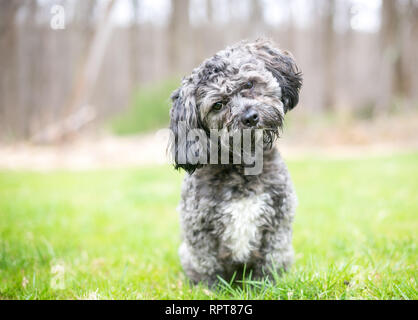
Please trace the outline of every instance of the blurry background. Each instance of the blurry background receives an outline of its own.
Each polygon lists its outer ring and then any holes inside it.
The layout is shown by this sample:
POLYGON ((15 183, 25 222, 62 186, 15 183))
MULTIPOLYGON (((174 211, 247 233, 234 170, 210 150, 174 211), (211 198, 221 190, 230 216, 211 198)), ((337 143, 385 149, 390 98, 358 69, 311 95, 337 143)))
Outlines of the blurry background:
MULTIPOLYGON (((189 74, 201 61, 228 45, 245 38, 270 37, 282 48, 290 49, 304 74, 300 105, 288 116, 283 146, 318 149, 319 146, 330 146, 334 150, 345 145, 367 146, 372 145, 417 147, 418 73, 418 6, 416 0, 215 0, 0 0, 0 144, 0 153, 3 165, 16 165, 19 152, 23 152, 21 159, 40 150, 27 148, 53 143, 55 147, 65 142, 84 141, 89 137, 95 136, 94 148, 101 148, 95 159, 107 159, 103 154, 112 153, 124 143, 127 151, 131 148, 131 143, 156 145, 148 139, 116 139, 117 136, 152 132, 167 125, 171 91, 179 85, 182 76, 189 74), (15 149, 23 144, 27 149, 15 149)), ((96 150, 84 145, 85 155, 96 150)), ((58 155, 55 148, 50 154, 58 155)))

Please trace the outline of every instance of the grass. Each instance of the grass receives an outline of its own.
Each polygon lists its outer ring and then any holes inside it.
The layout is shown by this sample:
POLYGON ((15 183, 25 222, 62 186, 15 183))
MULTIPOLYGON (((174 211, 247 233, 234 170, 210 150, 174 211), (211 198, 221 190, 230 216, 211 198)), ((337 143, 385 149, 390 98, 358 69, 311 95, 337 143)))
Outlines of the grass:
POLYGON ((169 79, 160 83, 147 86, 147 87, 140 88, 134 92, 129 108, 126 111, 112 119, 110 125, 113 132, 119 135, 125 135, 151 131, 158 128, 166 127, 169 122, 169 112, 171 105, 170 95, 180 84, 180 79, 169 79))
POLYGON ((290 272, 272 281, 255 282, 250 279, 237 284, 223 283, 213 292, 202 286, 193 287, 188 284, 178 260, 179 232, 178 216, 175 209, 178 202, 182 175, 166 166, 148 168, 79 172, 0 172, 0 299, 277 299, 418 299, 417 291, 418 169, 418 153, 388 157, 341 160, 313 159, 288 162, 300 201, 294 225, 295 264, 290 272))

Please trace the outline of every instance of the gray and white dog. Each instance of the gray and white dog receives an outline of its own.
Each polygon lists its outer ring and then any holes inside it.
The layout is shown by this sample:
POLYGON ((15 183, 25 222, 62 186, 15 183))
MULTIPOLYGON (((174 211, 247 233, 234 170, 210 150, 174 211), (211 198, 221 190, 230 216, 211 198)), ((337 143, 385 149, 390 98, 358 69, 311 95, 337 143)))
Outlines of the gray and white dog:
POLYGON ((187 77, 183 79, 181 87, 173 92, 170 127, 174 137, 173 148, 175 167, 185 169, 187 173, 184 179, 179 207, 183 237, 179 252, 181 263, 187 276, 195 283, 204 282, 211 286, 217 283, 218 276, 229 280, 235 272, 242 276, 243 269, 255 279, 288 270, 293 260, 292 237, 292 222, 297 200, 287 167, 273 144, 274 139, 282 127, 284 115, 298 103, 302 77, 291 54, 276 48, 270 40, 260 39, 253 42, 244 41, 223 50, 206 60, 187 77), (225 129, 229 132, 246 129, 264 129, 262 173, 248 176, 244 173, 245 165, 237 164, 203 164, 184 157, 185 161, 179 161, 180 156, 187 154, 190 143, 180 144, 178 136, 182 133, 178 126, 179 121, 185 123, 186 130, 198 129, 208 133, 212 129, 225 129))

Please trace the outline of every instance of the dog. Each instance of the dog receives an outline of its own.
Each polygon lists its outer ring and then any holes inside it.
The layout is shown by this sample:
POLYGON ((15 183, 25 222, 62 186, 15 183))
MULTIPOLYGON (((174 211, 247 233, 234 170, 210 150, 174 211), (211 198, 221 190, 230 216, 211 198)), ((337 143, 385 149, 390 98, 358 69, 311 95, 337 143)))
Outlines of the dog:
MULTIPOLYGON (((170 127, 173 136, 171 147, 175 169, 185 169, 186 175, 183 182, 179 207, 182 237, 179 253, 181 263, 187 277, 195 284, 202 282, 212 287, 218 283, 219 277, 226 279, 251 274, 252 279, 271 277, 273 273, 281 274, 289 269, 293 261, 292 226, 297 199, 287 167, 273 143, 283 126, 284 115, 297 105, 302 84, 302 75, 293 57, 289 52, 277 49, 269 39, 260 39, 253 41, 242 41, 217 53, 192 71, 190 76, 183 78, 181 86, 171 94, 170 127), (201 156, 194 157, 199 139, 181 143, 181 135, 193 130, 207 134, 215 129, 230 133, 245 130, 263 130, 262 149, 262 170, 257 174, 246 174, 249 165, 233 162, 228 164, 201 161, 201 156)), ((204 147, 201 155, 208 151, 204 147)), ((250 140, 255 142, 253 133, 250 140)), ((253 146, 250 153, 255 151, 253 146)))

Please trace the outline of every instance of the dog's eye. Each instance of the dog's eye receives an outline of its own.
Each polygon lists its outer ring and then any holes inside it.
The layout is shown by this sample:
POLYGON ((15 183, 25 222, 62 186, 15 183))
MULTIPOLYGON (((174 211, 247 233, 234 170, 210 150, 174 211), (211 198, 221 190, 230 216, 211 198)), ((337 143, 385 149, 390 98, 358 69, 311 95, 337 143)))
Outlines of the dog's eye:
POLYGON ((245 83, 243 87, 245 89, 250 89, 252 88, 254 84, 253 81, 249 81, 245 83))
POLYGON ((224 105, 224 102, 222 101, 218 101, 220 102, 216 102, 212 107, 212 109, 218 111, 222 109, 224 105))

